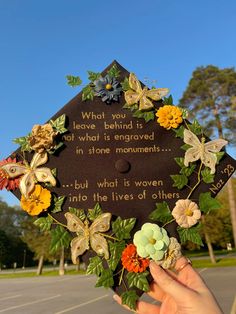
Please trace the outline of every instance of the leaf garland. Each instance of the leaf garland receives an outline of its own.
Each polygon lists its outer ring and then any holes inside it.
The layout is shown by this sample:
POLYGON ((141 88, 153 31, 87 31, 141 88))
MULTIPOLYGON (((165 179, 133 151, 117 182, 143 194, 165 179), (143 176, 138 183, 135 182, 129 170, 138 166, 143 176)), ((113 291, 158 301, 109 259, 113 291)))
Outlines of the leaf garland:
POLYGON ((120 261, 121 254, 125 248, 126 244, 126 242, 125 241, 115 242, 108 241, 110 256, 110 257, 107 261, 109 268, 113 271, 115 271, 120 261))
POLYGON ((207 193, 201 193, 199 197, 199 205, 200 209, 203 213, 208 214, 210 211, 219 209, 221 207, 221 203, 216 199, 212 197, 210 192, 205 192, 207 193))
POLYGON ((62 226, 58 225, 57 224, 56 228, 51 230, 51 238, 50 252, 53 253, 57 252, 59 249, 59 248, 63 247, 68 248, 70 244, 71 238, 71 237, 68 231, 63 228, 62 226))
POLYGON ((156 209, 150 213, 149 218, 154 221, 157 221, 162 223, 166 223, 170 221, 173 218, 169 207, 167 203, 164 201, 161 203, 156 203, 156 209))
POLYGON ((114 285, 114 282, 113 273, 111 269, 103 269, 101 272, 100 276, 99 276, 97 281, 95 287, 99 287, 110 288, 114 285))
POLYGON ((41 217, 37 219, 34 221, 34 225, 38 226, 41 232, 42 230, 42 232, 49 231, 51 228, 51 226, 53 222, 53 219, 49 216, 45 217, 41 217))
POLYGON ((130 288, 132 287, 136 287, 141 290, 145 292, 148 292, 150 289, 149 284, 147 278, 147 277, 150 273, 147 271, 140 273, 129 272, 127 275, 128 284, 130 288))
POLYGON ((102 259, 98 256, 96 256, 89 259, 89 265, 88 263, 86 274, 94 274, 98 276, 100 276, 100 275, 104 269, 102 263, 102 259))
POLYGON ((126 239, 126 240, 131 238, 131 237, 130 233, 134 226, 136 221, 136 218, 131 218, 122 220, 121 217, 117 217, 116 222, 115 220, 112 224, 112 230, 117 238, 120 240, 126 239))
POLYGON ((127 305, 131 310, 135 311, 136 309, 136 304, 139 298, 139 297, 136 292, 135 290, 128 290, 130 291, 123 292, 121 295, 122 304, 125 305, 127 305))
POLYGON ((96 203, 93 209, 89 209, 88 211, 88 215, 87 216, 90 221, 94 221, 98 216, 102 214, 102 210, 100 204, 98 203, 96 203))
POLYGON ((196 225, 198 226, 194 226, 190 228, 187 228, 177 227, 177 229, 180 239, 180 240, 183 245, 186 241, 190 241, 198 245, 203 246, 203 243, 200 234, 201 224, 196 225))
POLYGON ((67 80, 67 84, 73 87, 74 87, 78 86, 82 84, 82 81, 79 76, 77 76, 67 75, 66 78, 67 80))

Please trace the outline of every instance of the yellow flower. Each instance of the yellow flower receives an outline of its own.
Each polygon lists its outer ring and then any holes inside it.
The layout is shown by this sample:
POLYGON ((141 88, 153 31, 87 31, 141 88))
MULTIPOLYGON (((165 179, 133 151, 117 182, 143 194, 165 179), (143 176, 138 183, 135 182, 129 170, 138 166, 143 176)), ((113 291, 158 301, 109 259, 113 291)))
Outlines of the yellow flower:
POLYGON ((50 191, 44 188, 40 185, 36 184, 34 189, 32 193, 30 194, 28 198, 27 198, 23 195, 22 194, 21 201, 21 205, 22 209, 32 216, 38 215, 39 214, 43 211, 47 210, 47 209, 50 205, 51 199, 51 195, 50 191))
POLYGON ((158 116, 157 122, 163 127, 169 130, 169 129, 173 128, 177 128, 179 125, 183 120, 182 115, 182 111, 177 107, 170 105, 164 105, 163 107, 159 108, 156 114, 157 118, 158 116))

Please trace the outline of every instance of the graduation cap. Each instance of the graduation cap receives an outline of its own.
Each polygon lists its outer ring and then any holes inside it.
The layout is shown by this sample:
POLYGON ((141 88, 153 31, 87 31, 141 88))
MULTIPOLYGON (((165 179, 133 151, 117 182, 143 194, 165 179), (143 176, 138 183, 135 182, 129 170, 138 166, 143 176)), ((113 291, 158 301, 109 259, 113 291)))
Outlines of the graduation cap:
MULTIPOLYGON (((227 142, 221 139, 211 141, 205 136, 199 123, 195 120, 191 123, 187 120, 187 112, 173 105, 172 96, 166 97, 169 92, 167 88, 157 88, 149 89, 138 80, 135 74, 130 73, 115 61, 101 73, 88 72, 90 83, 43 126, 35 125, 29 135, 14 140, 22 147, 1 164, 0 185, 9 188, 21 201, 22 208, 32 215, 40 215, 35 222, 43 231, 51 229, 52 241, 52 250, 56 250, 62 245, 67 246, 71 245, 73 262, 78 262, 78 258, 84 259, 88 265, 87 273, 99 275, 96 286, 111 287, 122 296, 123 302, 134 309, 138 294, 147 291, 150 278, 148 267, 150 259, 154 259, 165 268, 171 268, 181 253, 179 242, 184 243, 187 239, 202 245, 199 233, 201 216, 206 214, 209 210, 221 207, 214 198, 235 170, 236 162, 222 150, 227 142), (22 161, 22 150, 25 156, 22 161), (124 286, 129 288, 125 291, 124 286)), ((81 83, 78 77, 68 76, 68 81, 72 87, 81 83)))

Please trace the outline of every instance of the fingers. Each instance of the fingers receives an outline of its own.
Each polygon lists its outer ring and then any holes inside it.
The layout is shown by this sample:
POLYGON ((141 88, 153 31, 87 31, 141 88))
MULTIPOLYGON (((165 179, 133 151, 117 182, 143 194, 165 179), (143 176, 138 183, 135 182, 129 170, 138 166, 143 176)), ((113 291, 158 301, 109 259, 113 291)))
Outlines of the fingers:
POLYGON ((187 258, 183 256, 181 257, 176 261, 175 265, 175 269, 178 273, 179 272, 186 268, 187 269, 192 269, 192 265, 191 267, 192 264, 190 260, 190 259, 187 258))
POLYGON ((148 295, 154 299, 159 301, 162 302, 166 294, 159 286, 154 280, 150 285, 150 289, 147 293, 148 295))
POLYGON ((151 262, 149 267, 152 275, 155 281, 158 285, 163 291, 165 293, 167 293, 172 296, 175 300, 180 300, 180 302, 183 298, 181 297, 189 291, 184 285, 183 285, 170 276, 167 272, 154 262, 151 262))
POLYGON ((136 311, 132 310, 127 306, 126 305, 122 305, 122 303, 121 299, 118 295, 114 295, 113 298, 117 303, 121 305, 125 308, 135 313, 142 314, 154 314, 152 313, 159 314, 160 312, 160 307, 156 305, 148 303, 143 301, 139 301, 137 302, 137 306, 136 311))

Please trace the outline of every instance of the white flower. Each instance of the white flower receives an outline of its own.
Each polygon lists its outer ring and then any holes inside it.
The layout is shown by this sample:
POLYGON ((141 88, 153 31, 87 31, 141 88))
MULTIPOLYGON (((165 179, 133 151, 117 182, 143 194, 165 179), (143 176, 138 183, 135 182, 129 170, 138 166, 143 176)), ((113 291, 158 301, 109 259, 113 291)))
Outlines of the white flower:
POLYGON ((181 251, 181 246, 178 242, 176 238, 172 237, 170 239, 170 243, 166 252, 164 255, 164 259, 157 264, 161 265, 164 269, 168 269, 173 268, 177 260, 182 256, 181 251))
POLYGON ((176 202, 176 206, 174 208, 172 212, 172 214, 176 221, 178 225, 184 228, 189 228, 194 225, 198 222, 201 216, 201 212, 198 207, 196 203, 188 199, 181 199, 176 202))

